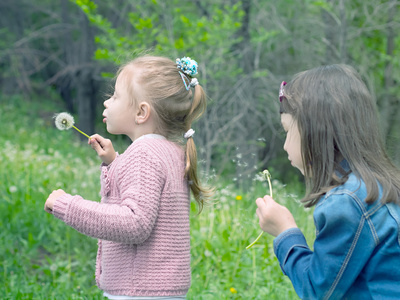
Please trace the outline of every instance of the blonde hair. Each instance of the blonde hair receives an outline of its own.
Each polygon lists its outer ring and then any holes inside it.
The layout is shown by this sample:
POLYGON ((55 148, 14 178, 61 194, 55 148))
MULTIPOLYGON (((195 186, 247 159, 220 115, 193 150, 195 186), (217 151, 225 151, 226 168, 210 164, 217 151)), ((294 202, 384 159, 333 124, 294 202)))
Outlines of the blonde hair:
MULTIPOLYGON (((199 84, 194 87, 194 96, 191 88, 187 90, 183 81, 187 79, 186 84, 189 85, 191 80, 190 76, 186 75, 182 78, 176 63, 169 59, 164 57, 146 55, 137 58, 121 67, 117 74, 124 76, 133 105, 142 101, 148 101, 157 116, 157 132, 163 135, 168 139, 181 142, 183 134, 191 128, 192 123, 200 117, 204 112, 206 108, 207 100, 204 90, 199 84)), ((197 173, 197 153, 196 146, 192 137, 186 140, 186 160, 185 175, 190 184, 191 190, 201 212, 204 205, 211 197, 213 193, 213 189, 201 185, 197 173)))

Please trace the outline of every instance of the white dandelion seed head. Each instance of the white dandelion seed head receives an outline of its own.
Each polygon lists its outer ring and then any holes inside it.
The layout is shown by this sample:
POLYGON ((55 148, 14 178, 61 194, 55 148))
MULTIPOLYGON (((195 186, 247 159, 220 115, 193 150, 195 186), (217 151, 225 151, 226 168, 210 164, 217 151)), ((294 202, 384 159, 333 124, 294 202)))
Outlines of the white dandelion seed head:
POLYGON ((262 172, 262 173, 266 180, 269 178, 271 178, 271 174, 270 173, 267 169, 262 172))
POLYGON ((261 173, 263 172, 260 172, 256 174, 255 175, 253 180, 262 182, 265 181, 265 178, 263 174, 261 173))
POLYGON ((55 123, 56 127, 60 130, 67 130, 71 128, 74 124, 74 120, 73 116, 68 113, 64 112, 58 114, 56 114, 54 118, 55 118, 55 123))
POLYGON ((18 188, 15 186, 13 185, 9 187, 9 189, 10 193, 14 193, 18 191, 18 188))

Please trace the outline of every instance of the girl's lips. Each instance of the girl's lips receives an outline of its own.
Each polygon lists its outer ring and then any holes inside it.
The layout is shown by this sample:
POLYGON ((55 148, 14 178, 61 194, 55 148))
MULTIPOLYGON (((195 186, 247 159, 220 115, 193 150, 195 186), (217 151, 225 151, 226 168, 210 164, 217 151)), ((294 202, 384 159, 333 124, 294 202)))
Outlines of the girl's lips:
POLYGON ((106 123, 107 119, 105 116, 103 119, 103 123, 106 123))

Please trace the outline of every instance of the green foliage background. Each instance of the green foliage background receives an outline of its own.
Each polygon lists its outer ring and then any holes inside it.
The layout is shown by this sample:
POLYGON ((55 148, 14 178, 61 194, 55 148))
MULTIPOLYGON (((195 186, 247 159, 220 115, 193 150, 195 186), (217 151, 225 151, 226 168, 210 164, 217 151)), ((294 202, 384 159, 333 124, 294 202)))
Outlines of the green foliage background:
POLYGON ((200 147, 209 148, 206 158, 219 173, 239 175, 235 163, 219 164, 223 156, 235 157, 233 149, 237 147, 242 155, 249 148, 256 160, 247 159, 246 165, 256 165, 256 169, 266 165, 263 156, 267 152, 272 153, 267 166, 277 167, 280 178, 283 173, 274 161, 279 161, 281 142, 279 136, 276 144, 269 143, 270 137, 276 135, 277 127, 266 126, 268 117, 277 125, 276 91, 282 78, 288 81, 293 74, 321 64, 344 63, 353 65, 361 74, 376 97, 381 119, 382 132, 387 142, 389 151, 394 159, 400 162, 400 98, 400 88, 395 83, 400 81, 400 62, 398 58, 399 40, 396 30, 400 27, 397 1, 380 1, 379 5, 374 1, 345 1, 339 0, 315 1, 311 0, 293 1, 190 1, 183 3, 177 0, 163 1, 139 1, 134 6, 134 11, 118 14, 121 19, 118 27, 107 19, 107 10, 113 5, 109 2, 99 3, 89 0, 70 0, 80 7, 97 31, 95 39, 97 49, 94 56, 100 62, 118 65, 146 52, 171 57, 191 56, 200 62, 200 81, 210 96, 210 105, 208 113, 198 126, 211 132, 201 133, 200 147), (239 114, 241 109, 245 112, 239 120, 247 132, 234 125, 230 129, 249 136, 244 140, 232 133, 233 145, 215 133, 226 122, 239 114), (267 138, 266 142, 257 144, 253 142, 260 138, 267 138), (220 142, 213 144, 213 138, 220 142), (224 119, 219 124, 218 119, 224 119))
POLYGON ((99 160, 90 148, 73 131, 61 132, 54 129, 52 117, 55 112, 67 110, 75 115, 80 128, 89 133, 97 132, 111 138, 120 153, 128 146, 125 138, 108 136, 100 119, 103 103, 119 64, 147 52, 174 58, 189 56, 199 61, 199 80, 210 98, 206 116, 194 125, 201 166, 206 180, 214 183, 218 191, 216 202, 197 216, 194 204, 191 218, 193 283, 187 299, 297 299, 296 295, 288 279, 283 276, 272 250, 272 238, 265 235, 257 245, 249 251, 244 248, 259 234, 254 199, 267 193, 266 183, 254 181, 255 174, 267 167, 272 174, 275 198, 289 207, 311 244, 314 234, 312 211, 306 211, 297 203, 303 193, 298 172, 291 167, 282 148, 283 141, 279 121, 277 93, 281 80, 289 81, 293 74, 322 64, 345 63, 352 65, 359 71, 376 98, 381 121, 381 129, 392 157, 400 163, 400 119, 399 0, 322 0, 249 0, 137 1, 115 0, 96 1, 82 0, 2 0, 0 4, 0 117, 0 226, 0 299, 102 299, 93 277, 97 241, 77 233, 43 211, 44 201, 53 189, 61 188, 95 201, 99 200, 99 160))
MULTIPOLYGON (((398 84, 400 80, 399 39, 400 18, 397 0, 362 1, 328 0, 319 1, 311 0, 290 1, 284 0, 211 0, 177 1, 139 0, 135 1, 115 0, 98 1, 86 0, 61 0, 55 1, 5 0, 0 3, 1 12, 8 12, 0 21, 3 38, 0 42, 0 89, 4 95, 23 94, 26 100, 48 97, 61 98, 67 110, 77 115, 82 129, 90 133, 103 131, 99 121, 105 96, 112 88, 114 74, 120 64, 145 53, 167 56, 172 59, 189 55, 199 62, 199 81, 209 96, 209 104, 205 117, 193 126, 197 128, 196 140, 206 173, 222 175, 227 179, 246 182, 259 170, 266 167, 274 169, 277 179, 299 178, 285 161, 280 132, 277 93, 281 80, 289 81, 295 73, 323 64, 344 63, 352 65, 360 72, 376 99, 381 119, 382 132, 391 156, 400 164, 400 92, 398 84), (242 166, 238 168, 238 156, 242 166)), ((13 98, 4 97, 3 102, 13 98)))

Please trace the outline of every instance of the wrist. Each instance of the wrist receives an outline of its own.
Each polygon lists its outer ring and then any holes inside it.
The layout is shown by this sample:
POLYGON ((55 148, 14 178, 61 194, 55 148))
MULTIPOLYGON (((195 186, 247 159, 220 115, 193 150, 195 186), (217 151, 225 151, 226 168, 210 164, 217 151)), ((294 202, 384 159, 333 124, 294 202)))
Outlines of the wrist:
POLYGON ((108 157, 103 160, 103 162, 105 165, 109 165, 113 163, 113 162, 116 158, 118 155, 118 153, 117 152, 113 152, 113 154, 108 156, 108 157))
POLYGON ((291 226, 286 226, 281 228, 277 234, 276 236, 280 235, 281 234, 286 231, 293 229, 297 229, 298 228, 296 224, 295 224, 291 226))

